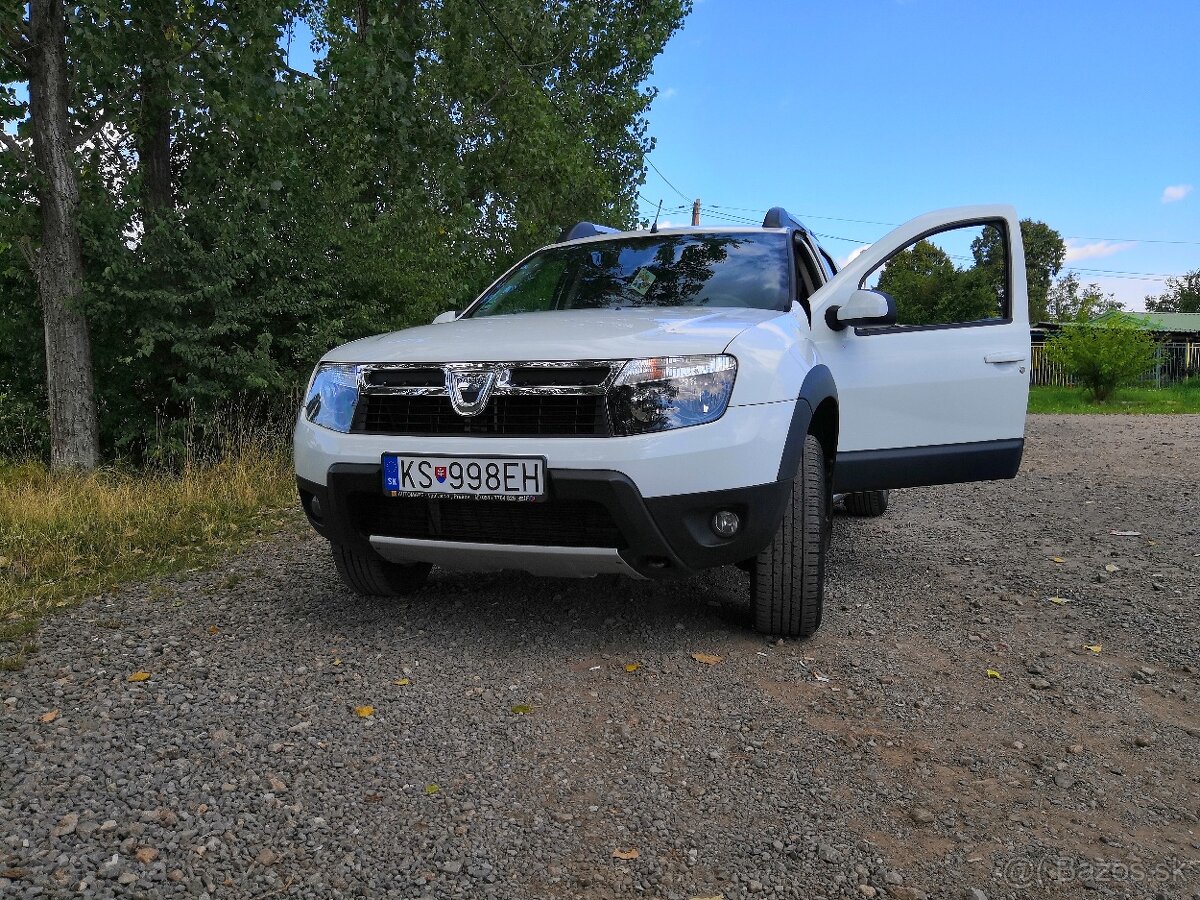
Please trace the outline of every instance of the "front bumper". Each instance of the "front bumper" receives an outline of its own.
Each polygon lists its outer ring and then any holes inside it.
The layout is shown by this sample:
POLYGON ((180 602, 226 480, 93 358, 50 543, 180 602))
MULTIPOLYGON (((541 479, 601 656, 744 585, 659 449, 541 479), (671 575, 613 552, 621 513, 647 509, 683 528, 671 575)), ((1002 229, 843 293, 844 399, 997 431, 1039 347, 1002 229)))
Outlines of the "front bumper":
POLYGON ((604 467, 627 475, 643 497, 665 497, 735 488, 776 479, 797 404, 790 401, 730 407, 718 421, 709 424, 635 436, 528 438, 521 437, 401 436, 338 433, 313 424, 301 416, 295 429, 294 440, 296 475, 311 482, 324 483, 331 466, 346 463, 378 465, 383 454, 443 455, 482 454, 492 456, 544 456, 550 469, 593 470, 604 467))
POLYGON ((551 468, 547 473, 548 499, 536 504, 463 499, 435 500, 385 497, 379 463, 335 463, 326 472, 325 485, 297 477, 301 501, 312 527, 332 542, 373 550, 394 561, 422 561, 460 569, 515 569, 550 575, 590 575, 613 572, 649 578, 685 577, 705 568, 736 563, 753 557, 772 540, 791 495, 791 481, 689 494, 644 498, 630 477, 616 471, 551 468), (719 537, 709 527, 714 512, 729 509, 738 515, 742 526, 732 538, 719 537))

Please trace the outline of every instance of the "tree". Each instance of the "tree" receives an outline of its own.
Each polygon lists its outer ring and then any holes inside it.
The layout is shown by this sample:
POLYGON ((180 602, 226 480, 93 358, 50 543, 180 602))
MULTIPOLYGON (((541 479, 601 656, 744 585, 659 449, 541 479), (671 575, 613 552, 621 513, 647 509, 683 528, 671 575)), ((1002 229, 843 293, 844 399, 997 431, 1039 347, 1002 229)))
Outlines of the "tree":
MULTIPOLYGON (((153 440, 218 419, 232 406, 285 410, 316 359, 329 347, 358 336, 416 324, 469 299, 513 259, 554 238, 564 223, 583 217, 618 225, 633 225, 649 140, 645 115, 655 93, 645 86, 653 61, 690 9, 690 0, 608 0, 604 3, 547 3, 541 0, 200 0, 100 0, 73 7, 65 36, 71 139, 66 159, 75 169, 82 286, 72 306, 90 324, 101 443, 106 452, 138 457, 153 440), (314 71, 293 70, 285 51, 289 29, 303 17, 314 34, 314 71)), ((40 205, 33 165, 15 165, 21 144, 4 129, 0 162, 0 391, 21 411, 45 408, 45 379, 31 369, 44 353, 29 339, 40 287, 17 250, 24 238, 36 244, 40 205)), ((24 14, 19 0, 0 0, 0 115, 25 138, 37 127, 10 86, 29 79, 11 60, 29 55, 27 27, 7 28, 24 14)))
POLYGON ((1103 325, 1076 323, 1065 325, 1060 332, 1047 342, 1045 351, 1048 358, 1064 367, 1076 380, 1087 388, 1094 403, 1105 403, 1119 385, 1130 383, 1143 375, 1155 364, 1156 344, 1141 320, 1119 315, 1103 325))
POLYGON ((896 299, 898 322, 902 324, 927 324, 952 320, 942 317, 942 310, 953 301, 957 274, 954 264, 945 251, 928 241, 922 240, 893 256, 887 263, 880 274, 878 288, 896 299))
POLYGON ((898 324, 930 324, 973 321, 997 315, 997 295, 988 273, 977 268, 958 270, 946 251, 929 241, 921 240, 890 258, 880 274, 878 288, 896 299, 898 324))
POLYGON ((71 89, 66 39, 66 10, 62 0, 30 0, 27 45, 23 47, 29 86, 29 106, 36 192, 40 211, 41 246, 26 250, 43 310, 52 467, 94 468, 99 460, 98 422, 88 322, 80 308, 83 285, 83 253, 79 222, 80 193, 75 163, 75 135, 71 125, 68 97, 71 89))
MULTIPOLYGON (((1043 222, 1023 218, 1020 223, 1024 253, 1029 302, 1030 322, 1045 321, 1048 316, 1048 294, 1054 279, 1061 270, 1066 258, 1066 245, 1060 233, 1043 222)), ((1003 277, 1005 262, 1003 237, 995 228, 987 228, 972 244, 971 248, 978 268, 991 270, 998 284, 1003 277)))
POLYGON ((1124 305, 1112 295, 1102 291, 1095 283, 1082 287, 1077 275, 1071 272, 1055 281, 1048 293, 1047 304, 1047 320, 1060 323, 1073 322, 1085 322, 1106 312, 1124 309, 1124 305))
POLYGON ((1159 295, 1148 295, 1145 300, 1147 312, 1158 312, 1200 313, 1200 268, 1179 276, 1170 278, 1163 293, 1159 295))

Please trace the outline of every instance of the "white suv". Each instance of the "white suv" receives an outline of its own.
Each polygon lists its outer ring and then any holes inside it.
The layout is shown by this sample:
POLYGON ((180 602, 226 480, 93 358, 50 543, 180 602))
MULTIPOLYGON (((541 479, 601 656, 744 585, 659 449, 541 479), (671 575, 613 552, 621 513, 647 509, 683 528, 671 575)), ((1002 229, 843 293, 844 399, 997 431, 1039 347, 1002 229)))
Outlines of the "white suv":
POLYGON ((295 430, 295 465, 301 501, 313 527, 331 542, 337 569, 349 587, 366 595, 400 594, 418 589, 433 565, 470 570, 517 569, 540 575, 671 578, 732 564, 748 572, 757 628, 770 634, 809 636, 821 623, 824 560, 835 491, 853 513, 882 513, 891 488, 1014 477, 1022 455, 1030 350, 1025 273, 1018 218, 1009 206, 971 206, 920 216, 859 253, 839 271, 810 231, 780 208, 770 210, 761 228, 668 228, 620 233, 584 222, 511 268, 462 313, 443 313, 433 324, 355 341, 327 353, 314 372, 295 430))

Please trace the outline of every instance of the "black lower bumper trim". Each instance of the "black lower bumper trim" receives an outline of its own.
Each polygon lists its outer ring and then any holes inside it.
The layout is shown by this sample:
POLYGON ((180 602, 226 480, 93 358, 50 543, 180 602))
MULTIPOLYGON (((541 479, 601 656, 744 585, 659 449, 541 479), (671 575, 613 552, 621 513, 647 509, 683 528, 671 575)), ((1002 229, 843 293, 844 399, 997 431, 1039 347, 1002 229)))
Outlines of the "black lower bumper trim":
MULTIPOLYGON (((620 532, 619 554, 632 568, 648 578, 684 577, 704 568, 736 563, 755 556, 773 538, 791 493, 791 481, 787 481, 730 490, 644 499, 630 478, 615 471, 550 469, 547 476, 550 502, 586 502, 604 507, 620 532), (740 528, 734 537, 722 538, 710 529, 713 516, 719 510, 733 511, 740 519, 740 528)), ((331 541, 365 549, 369 548, 368 536, 359 524, 370 519, 361 515, 363 505, 380 503, 382 485, 380 465, 341 463, 331 465, 325 486, 297 478, 301 503, 314 529, 331 541)), ((444 503, 472 503, 476 500, 451 500, 444 503)))

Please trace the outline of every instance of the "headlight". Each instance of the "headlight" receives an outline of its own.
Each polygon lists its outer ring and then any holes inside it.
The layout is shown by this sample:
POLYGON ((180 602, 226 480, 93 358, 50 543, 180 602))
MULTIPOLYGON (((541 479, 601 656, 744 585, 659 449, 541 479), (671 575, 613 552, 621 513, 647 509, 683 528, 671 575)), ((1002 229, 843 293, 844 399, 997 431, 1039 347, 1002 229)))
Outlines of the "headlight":
POLYGON ((630 361, 621 369, 610 396, 610 412, 615 432, 618 436, 656 432, 712 422, 721 417, 727 408, 736 375, 737 360, 729 355, 666 357, 630 361))
POLYGON ((310 421, 325 428, 344 433, 350 431, 358 399, 358 367, 354 365, 322 363, 314 371, 304 402, 303 415, 310 421))

